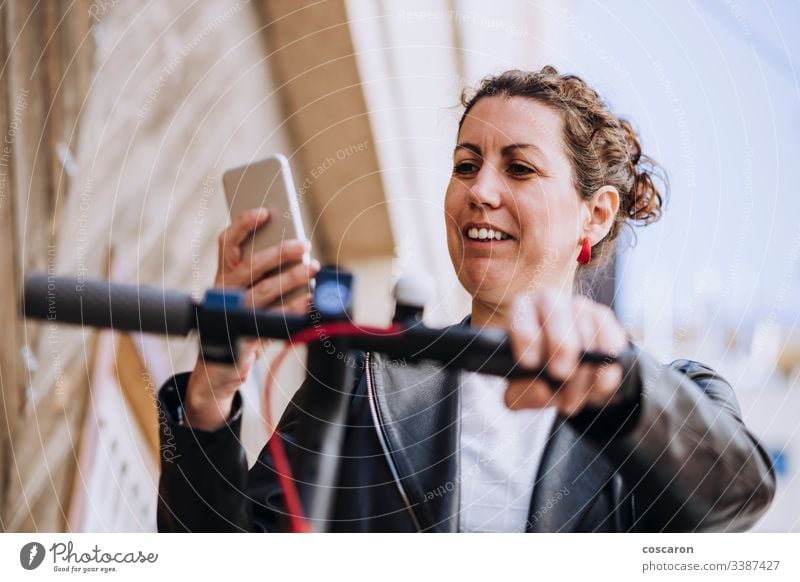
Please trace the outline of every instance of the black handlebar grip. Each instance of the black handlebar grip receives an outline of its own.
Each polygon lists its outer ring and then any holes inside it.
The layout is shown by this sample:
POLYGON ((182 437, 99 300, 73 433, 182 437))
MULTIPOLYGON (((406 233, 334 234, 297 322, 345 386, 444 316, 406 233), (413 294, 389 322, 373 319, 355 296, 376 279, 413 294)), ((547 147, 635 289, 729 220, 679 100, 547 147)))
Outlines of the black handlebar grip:
POLYGON ((106 281, 51 276, 44 274, 32 274, 25 279, 23 298, 23 311, 26 317, 126 331, 175 335, 187 335, 196 325, 195 304, 190 295, 161 289, 117 284, 106 281))

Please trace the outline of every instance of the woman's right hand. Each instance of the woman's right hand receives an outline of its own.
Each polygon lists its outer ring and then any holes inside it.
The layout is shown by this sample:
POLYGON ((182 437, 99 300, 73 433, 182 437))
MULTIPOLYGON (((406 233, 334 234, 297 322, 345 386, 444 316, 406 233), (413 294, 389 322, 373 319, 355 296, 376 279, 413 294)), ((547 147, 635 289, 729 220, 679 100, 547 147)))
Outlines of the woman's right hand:
MULTIPOLYGON (((245 289, 245 304, 257 308, 275 308, 286 313, 303 314, 307 312, 311 295, 306 292, 283 305, 280 298, 302 287, 307 287, 310 279, 319 271, 320 265, 315 259, 308 265, 301 262, 303 254, 308 250, 310 242, 294 239, 257 251, 245 260, 242 246, 253 232, 267 223, 269 216, 268 208, 257 208, 238 215, 228 228, 220 234, 218 266, 215 281, 215 287, 245 289), (284 269, 283 265, 292 265, 284 269)), ((258 340, 245 340, 241 345, 236 365, 205 362, 200 355, 188 383, 184 405, 185 421, 194 428, 212 430, 224 424, 230 416, 233 399, 240 386, 246 379, 254 363, 263 352, 262 342, 258 340)))

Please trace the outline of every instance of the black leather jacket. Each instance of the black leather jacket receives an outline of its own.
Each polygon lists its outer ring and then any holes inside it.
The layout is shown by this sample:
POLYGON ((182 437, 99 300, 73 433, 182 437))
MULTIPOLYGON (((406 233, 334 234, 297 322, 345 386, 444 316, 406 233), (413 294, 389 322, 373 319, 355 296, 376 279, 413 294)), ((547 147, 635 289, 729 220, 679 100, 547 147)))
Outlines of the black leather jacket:
MULTIPOLYGON (((742 531, 752 526, 768 507, 775 493, 775 477, 768 455, 741 420, 739 407, 730 385, 710 368, 684 359, 663 367, 646 353, 637 351, 621 389, 629 395, 622 404, 599 411, 589 409, 570 419, 558 415, 546 445, 532 495, 527 532, 742 531)), ((352 400, 331 532, 459 532, 459 482, 460 394, 455 376, 432 364, 394 365, 379 354, 362 354, 358 364, 363 369, 352 400)), ((189 374, 180 374, 170 379, 159 392, 162 471, 159 484, 158 531, 283 531, 287 529, 281 492, 267 447, 249 471, 240 439, 241 397, 237 395, 229 423, 213 432, 190 429, 177 423, 178 408, 189 374)), ((305 399, 314 397, 304 385, 294 397, 278 425, 288 445, 309 420, 303 413, 305 399)))

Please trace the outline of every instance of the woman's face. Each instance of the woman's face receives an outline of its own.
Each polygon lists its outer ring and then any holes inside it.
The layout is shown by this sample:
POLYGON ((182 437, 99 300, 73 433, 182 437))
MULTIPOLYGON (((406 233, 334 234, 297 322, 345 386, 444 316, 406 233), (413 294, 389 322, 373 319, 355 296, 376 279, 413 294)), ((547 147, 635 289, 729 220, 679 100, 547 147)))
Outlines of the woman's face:
POLYGON ((574 188, 572 168, 563 147, 561 114, 535 100, 519 97, 492 96, 483 98, 476 103, 463 122, 454 154, 454 168, 445 199, 448 248, 461 284, 474 297, 497 305, 508 302, 519 293, 532 292, 543 286, 572 285, 583 224, 588 219, 588 211, 574 188))

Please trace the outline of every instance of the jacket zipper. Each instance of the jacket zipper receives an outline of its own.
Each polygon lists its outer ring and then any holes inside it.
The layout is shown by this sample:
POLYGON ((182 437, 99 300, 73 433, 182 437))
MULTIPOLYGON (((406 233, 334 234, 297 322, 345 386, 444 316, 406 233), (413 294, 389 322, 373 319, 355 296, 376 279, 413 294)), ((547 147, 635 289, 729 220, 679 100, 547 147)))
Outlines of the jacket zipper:
POLYGON ((387 445, 387 441, 383 432, 382 424, 379 419, 376 400, 371 375, 370 352, 366 352, 365 363, 365 370, 367 389, 367 395, 370 409, 373 421, 380 444, 401 497, 417 531, 421 531, 420 524, 414 512, 404 488, 400 480, 398 472, 387 445))

